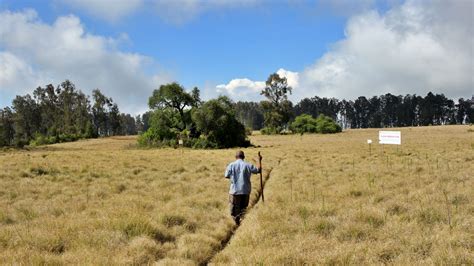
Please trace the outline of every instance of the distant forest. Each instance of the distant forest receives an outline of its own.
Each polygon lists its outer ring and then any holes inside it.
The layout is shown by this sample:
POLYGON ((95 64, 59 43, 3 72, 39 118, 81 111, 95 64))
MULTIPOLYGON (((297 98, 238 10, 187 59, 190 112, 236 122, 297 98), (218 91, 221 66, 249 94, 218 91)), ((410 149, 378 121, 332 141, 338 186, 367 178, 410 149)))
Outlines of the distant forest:
MULTIPOLYGON (((430 92, 425 97, 414 95, 399 96, 388 94, 369 98, 362 96, 353 101, 341 100, 334 98, 321 98, 316 96, 312 98, 305 98, 292 107, 293 117, 303 114, 308 114, 316 117, 323 114, 332 118, 345 129, 350 128, 376 128, 395 127, 441 125, 466 124, 474 123, 474 96, 470 99, 461 98, 456 102, 442 94, 434 94, 430 92)), ((263 128, 264 124, 264 120, 263 111, 260 103, 254 102, 237 102, 235 106, 237 118, 247 127, 256 130, 263 128)))
MULTIPOLYGON (((76 88, 72 82, 67 80, 56 87, 49 85, 35 89, 32 95, 18 96, 12 101, 12 106, 0 109, 0 146, 17 146, 50 144, 60 142, 73 141, 79 139, 123 135, 133 135, 148 130, 151 111, 135 117, 129 114, 121 113, 117 104, 110 98, 104 95, 97 89, 92 92, 92 97, 86 95, 76 88)), ((302 114, 308 114, 316 117, 323 114, 332 118, 344 128, 374 128, 416 126, 465 124, 474 123, 474 96, 470 99, 460 99, 456 102, 446 97, 442 94, 434 94, 430 92, 424 97, 414 95, 398 96, 390 94, 368 98, 362 96, 353 101, 316 97, 303 99, 294 106, 290 102, 293 118, 302 114)), ((262 129, 264 125, 264 113, 261 103, 255 102, 236 102, 234 106, 236 118, 249 129, 258 130, 262 129)))
POLYGON ((21 147, 29 144, 38 145, 72 141, 79 139, 121 135, 135 135, 141 127, 140 116, 136 119, 129 114, 120 113, 118 106, 112 99, 105 96, 97 89, 92 92, 92 100, 75 87, 73 83, 67 80, 58 86, 48 85, 44 88, 40 87, 34 90, 33 95, 17 96, 12 103, 12 107, 0 108, 0 146, 16 146, 21 147))

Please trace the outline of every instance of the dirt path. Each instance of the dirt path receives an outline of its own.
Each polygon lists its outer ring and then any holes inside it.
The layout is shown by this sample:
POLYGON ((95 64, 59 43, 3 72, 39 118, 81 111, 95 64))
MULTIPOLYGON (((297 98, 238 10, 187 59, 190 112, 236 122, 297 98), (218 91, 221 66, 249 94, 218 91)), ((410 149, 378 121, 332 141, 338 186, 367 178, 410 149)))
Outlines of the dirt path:
MULTIPOLYGON (((239 226, 235 225, 228 233, 227 236, 223 239, 222 239, 220 247, 208 260, 204 261, 201 265, 208 265, 213 259, 219 253, 226 248, 226 247, 230 242, 232 238, 235 234, 236 233, 239 226)), ((255 205, 256 206, 259 203, 262 197, 262 189, 258 185, 257 192, 257 197, 252 200, 249 204, 248 208, 247 209, 247 213, 251 211, 255 205)), ((266 184, 269 179, 270 179, 272 171, 273 171, 273 167, 272 167, 267 170, 266 171, 263 177, 263 191, 264 189, 266 184)), ((282 159, 280 158, 279 157, 277 165, 279 165, 282 159)))

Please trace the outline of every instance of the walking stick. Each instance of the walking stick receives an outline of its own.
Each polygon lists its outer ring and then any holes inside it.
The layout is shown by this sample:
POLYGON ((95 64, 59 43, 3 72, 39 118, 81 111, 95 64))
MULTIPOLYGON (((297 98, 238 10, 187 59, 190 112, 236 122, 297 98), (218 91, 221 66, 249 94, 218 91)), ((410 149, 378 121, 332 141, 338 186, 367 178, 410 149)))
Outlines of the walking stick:
POLYGON ((258 153, 259 160, 260 172, 260 178, 261 192, 262 202, 264 202, 264 197, 263 182, 263 178, 262 174, 263 170, 262 165, 262 157, 260 153, 260 150, 258 153))

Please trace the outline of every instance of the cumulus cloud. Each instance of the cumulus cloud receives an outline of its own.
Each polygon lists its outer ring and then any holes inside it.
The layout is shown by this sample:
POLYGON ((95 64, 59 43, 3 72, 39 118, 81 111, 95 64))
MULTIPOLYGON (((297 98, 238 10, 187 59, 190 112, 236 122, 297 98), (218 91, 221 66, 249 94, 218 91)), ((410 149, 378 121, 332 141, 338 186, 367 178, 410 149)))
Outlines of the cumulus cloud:
MULTIPOLYGON (((253 81, 247 78, 240 78, 231 80, 228 84, 221 84, 216 86, 217 93, 229 96, 236 101, 258 101, 264 98, 259 94, 265 87, 265 81, 253 81)), ((294 88, 298 87, 299 81, 299 74, 282 68, 275 72, 281 77, 286 77, 287 79, 288 85, 294 88)))
POLYGON ((261 91, 265 88, 265 82, 259 81, 253 81, 247 78, 239 78, 231 80, 228 84, 221 84, 216 86, 218 93, 229 96, 235 100, 239 100, 252 99, 258 96, 261 91))
POLYGON ((451 97, 469 97, 473 92, 474 85, 473 50, 473 2, 465 1, 445 2, 410 1, 393 8, 383 15, 373 10, 351 18, 346 27, 344 39, 334 45, 332 50, 327 53, 314 64, 301 72, 300 87, 295 92, 299 98, 317 95, 344 98, 354 98, 361 95, 376 95, 389 92, 397 94, 413 93, 424 94, 431 90, 444 93, 451 97))
MULTIPOLYGON (((474 39, 472 10, 474 9, 474 1, 457 1, 453 2, 439 1, 408 1, 404 4, 395 6, 384 14, 373 10, 354 16, 349 19, 345 29, 345 38, 331 46, 331 49, 313 64, 298 72, 290 72, 280 69, 278 73, 288 78, 288 82, 293 88, 293 95, 289 98, 296 101, 306 97, 320 96, 353 99, 361 95, 370 96, 388 93, 401 94, 414 93, 423 95, 430 91, 446 94, 449 97, 470 97, 474 92, 474 39)), ((236 91, 253 91, 241 85, 236 91)), ((249 85, 257 82, 250 80, 249 85)), ((253 95, 248 92, 245 96, 253 95)))
POLYGON ((87 33, 78 18, 73 15, 58 17, 53 24, 48 24, 39 20, 35 11, 30 10, 22 12, 0 12, 0 68, 2 74, 0 80, 0 92, 11 99, 15 94, 29 92, 38 86, 51 83, 57 84, 65 79, 69 79, 75 83, 77 87, 87 93, 96 88, 100 88, 105 94, 112 97, 117 102, 123 111, 135 113, 146 109, 146 100, 154 87, 159 85, 155 82, 165 82, 169 80, 168 76, 160 73, 153 75, 145 74, 145 68, 153 68, 154 61, 148 57, 135 53, 125 53, 117 49, 117 43, 121 40, 87 33))

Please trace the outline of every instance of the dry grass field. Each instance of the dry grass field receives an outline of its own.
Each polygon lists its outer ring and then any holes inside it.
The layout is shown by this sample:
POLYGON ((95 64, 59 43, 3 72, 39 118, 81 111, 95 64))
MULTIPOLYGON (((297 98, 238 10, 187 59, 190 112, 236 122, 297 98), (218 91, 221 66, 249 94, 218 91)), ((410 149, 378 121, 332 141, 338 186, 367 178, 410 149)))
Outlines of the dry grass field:
MULTIPOLYGON (((248 159, 255 157, 258 150, 263 151, 265 175, 265 202, 260 201, 250 209, 241 226, 236 229, 228 213, 227 199, 228 181, 222 177, 227 163, 232 160, 235 150, 137 149, 133 137, 98 139, 20 150, 0 151, 0 264, 148 264, 155 263, 172 265, 199 264, 340 264, 474 264, 474 131, 468 126, 401 128, 403 145, 399 148, 374 144, 370 155, 366 141, 369 137, 376 142, 378 130, 351 130, 334 135, 251 136, 252 143, 261 147, 245 149, 248 159)), ((257 202, 258 177, 254 176, 252 202, 257 202)))
MULTIPOLYGON (((375 144, 370 155, 366 139, 378 140, 377 130, 352 130, 336 135, 320 135, 261 137, 254 141, 262 146, 273 146, 283 156, 280 164, 275 166, 265 187, 266 202, 255 206, 249 213, 227 247, 214 258, 213 262, 220 264, 251 264, 280 265, 327 264, 331 265, 352 264, 382 264, 389 263, 402 265, 425 264, 448 265, 474 265, 474 133, 471 126, 446 126, 444 127, 401 128, 403 147, 386 146, 382 148, 375 144)), ((266 153, 270 155, 274 152, 270 148, 266 153)))

